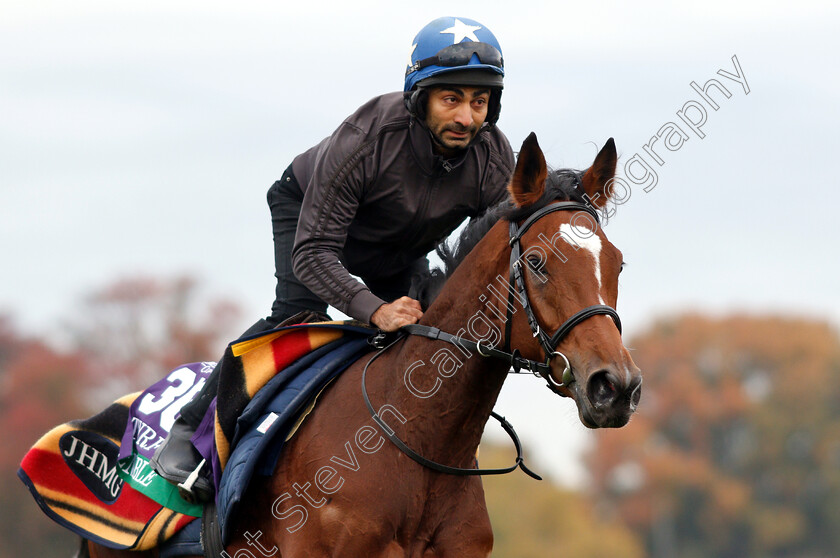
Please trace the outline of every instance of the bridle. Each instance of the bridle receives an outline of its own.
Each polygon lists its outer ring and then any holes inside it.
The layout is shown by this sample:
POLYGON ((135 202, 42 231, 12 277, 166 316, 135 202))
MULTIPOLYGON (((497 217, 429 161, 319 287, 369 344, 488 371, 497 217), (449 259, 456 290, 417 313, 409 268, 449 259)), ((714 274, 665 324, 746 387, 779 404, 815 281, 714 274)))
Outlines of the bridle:
POLYGON ((589 306, 571 315, 550 337, 541 327, 533 311, 527 292, 522 271, 520 239, 534 223, 547 214, 559 211, 584 211, 591 215, 597 224, 600 224, 598 213, 588 204, 570 201, 562 201, 543 207, 531 215, 520 225, 513 221, 510 222, 510 238, 509 242, 511 247, 509 296, 507 308, 505 342, 508 349, 511 336, 513 305, 513 293, 515 288, 525 312, 530 329, 544 350, 545 364, 536 363, 536 369, 530 369, 534 374, 543 377, 552 391, 561 395, 559 388, 568 387, 574 380, 569 359, 556 349, 574 327, 591 317, 601 314, 611 316, 620 334, 622 329, 620 319, 615 309, 603 304, 589 306), (555 357, 562 358, 565 365, 560 382, 556 382, 550 373, 550 362, 555 357))
POLYGON ((540 208, 519 224, 511 219, 509 242, 511 249, 504 349, 497 349, 490 345, 453 335, 434 327, 417 324, 403 326, 398 337, 385 344, 386 335, 382 334, 373 338, 370 343, 379 350, 365 365, 362 375, 362 394, 370 413, 385 435, 401 450, 418 463, 442 473, 462 475, 479 475, 508 473, 519 467, 526 473, 535 478, 541 478, 524 466, 520 442, 512 426, 498 414, 491 412, 491 416, 499 421, 512 439, 517 451, 516 463, 511 467, 499 469, 468 469, 451 467, 428 460, 410 449, 382 419, 372 406, 365 385, 366 372, 371 363, 395 343, 409 334, 448 342, 485 357, 500 359, 509 363, 513 372, 518 373, 525 370, 545 379, 549 388, 558 395, 565 396, 560 388, 568 388, 575 380, 569 359, 556 349, 575 326, 591 317, 598 315, 610 316, 621 334, 621 322, 616 310, 609 306, 601 304, 588 306, 572 315, 550 336, 544 331, 536 317, 528 296, 522 271, 522 258, 521 238, 533 224, 546 215, 558 211, 585 211, 595 219, 596 224, 600 223, 597 211, 587 204, 573 201, 560 201, 540 208), (523 307, 531 331, 543 349, 545 360, 541 362, 522 357, 518 349, 509 349, 512 330, 514 293, 523 307), (556 357, 562 358, 565 366, 561 377, 562 381, 558 382, 551 376, 551 360, 556 357))
POLYGON ((602 314, 610 316, 621 334, 621 322, 616 310, 609 306, 601 304, 586 307, 569 317, 552 335, 548 335, 538 322, 528 296, 522 271, 522 258, 521 238, 533 224, 546 215, 558 211, 585 211, 595 219, 596 224, 600 223, 597 211, 587 204, 573 201, 561 201, 546 206, 536 211, 520 224, 511 221, 509 227, 510 232, 509 243, 511 247, 507 309, 505 324, 505 340, 504 349, 500 350, 482 343, 448 334, 433 327, 416 324, 405 326, 401 329, 410 334, 450 342, 477 353, 484 357, 491 357, 508 361, 515 374, 525 370, 545 379, 550 389, 561 396, 565 395, 559 389, 570 385, 574 380, 569 359, 556 349, 574 327, 591 317, 602 314), (514 307, 514 292, 524 310, 531 331, 543 349, 545 361, 536 361, 524 358, 517 349, 510 350, 510 344, 514 307), (565 366, 559 383, 552 377, 550 364, 554 357, 562 358, 565 366))

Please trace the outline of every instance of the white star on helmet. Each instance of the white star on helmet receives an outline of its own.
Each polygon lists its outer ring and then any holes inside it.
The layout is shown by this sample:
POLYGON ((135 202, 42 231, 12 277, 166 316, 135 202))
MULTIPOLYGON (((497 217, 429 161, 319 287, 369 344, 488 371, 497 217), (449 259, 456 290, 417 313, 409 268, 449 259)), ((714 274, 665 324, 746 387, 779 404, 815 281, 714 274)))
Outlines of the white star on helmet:
POLYGON ((467 25, 460 20, 456 18, 453 27, 441 31, 440 34, 453 34, 453 44, 459 43, 465 39, 476 42, 481 42, 476 36, 474 32, 482 28, 481 26, 473 26, 467 25))

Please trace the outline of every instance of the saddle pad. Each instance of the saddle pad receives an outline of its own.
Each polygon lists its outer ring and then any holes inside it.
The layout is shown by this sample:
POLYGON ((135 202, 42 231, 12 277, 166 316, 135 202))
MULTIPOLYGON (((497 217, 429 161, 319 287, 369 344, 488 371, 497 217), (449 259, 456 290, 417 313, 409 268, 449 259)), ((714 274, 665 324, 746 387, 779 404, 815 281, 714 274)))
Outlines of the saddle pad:
POLYGON ((276 385, 267 384, 264 390, 267 394, 260 400, 255 400, 243 416, 235 449, 223 473, 217 497, 217 510, 224 543, 228 541, 235 516, 254 474, 271 475, 287 436, 295 427, 302 412, 306 411, 328 383, 370 349, 366 338, 343 341, 339 346, 332 345, 316 352, 304 362, 295 364, 296 372, 285 381, 279 377, 276 385))
POLYGON ((41 509, 53 520, 84 538, 112 548, 138 550, 153 548, 190 522, 194 517, 167 509, 137 490, 125 481, 126 473, 119 468, 117 459, 130 405, 141 395, 136 393, 121 398, 102 412, 88 419, 69 422, 55 428, 43 436, 24 457, 18 475, 30 491, 41 509))
MULTIPOLYGON (((271 475, 285 442, 300 423, 302 414, 311 410, 318 396, 328 384, 369 348, 366 338, 336 340, 306 355, 279 373, 258 392, 241 416, 237 424, 234 449, 222 475, 217 497, 217 510, 223 541, 229 541, 234 517, 254 475, 271 475)), ((160 548, 161 558, 202 554, 199 520, 178 533, 160 548)))
POLYGON ((319 323, 294 325, 256 334, 230 344, 220 362, 219 385, 215 416, 209 414, 204 420, 214 420, 214 426, 216 459, 214 473, 219 478, 227 463, 236 437, 239 420, 250 402, 269 381, 283 371, 283 377, 292 376, 283 370, 305 355, 328 344, 342 340, 369 338, 377 331, 356 322, 321 322, 319 323))

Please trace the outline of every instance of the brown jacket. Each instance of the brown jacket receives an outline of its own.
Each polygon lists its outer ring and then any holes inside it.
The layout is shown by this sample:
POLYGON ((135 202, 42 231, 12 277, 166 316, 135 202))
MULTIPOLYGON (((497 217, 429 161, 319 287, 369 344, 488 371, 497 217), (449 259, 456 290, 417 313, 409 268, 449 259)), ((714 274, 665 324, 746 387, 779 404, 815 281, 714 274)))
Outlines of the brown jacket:
POLYGON ((372 99, 344 121, 332 135, 293 160, 293 172, 304 194, 293 254, 293 271, 307 287, 329 304, 353 318, 368 321, 375 310, 384 302, 351 275, 378 281, 404 272, 445 238, 467 217, 475 217, 506 197, 506 187, 514 166, 513 152, 506 137, 497 127, 484 127, 461 157, 445 160, 433 153, 431 134, 421 121, 412 119, 404 105, 402 93, 391 93, 372 99))

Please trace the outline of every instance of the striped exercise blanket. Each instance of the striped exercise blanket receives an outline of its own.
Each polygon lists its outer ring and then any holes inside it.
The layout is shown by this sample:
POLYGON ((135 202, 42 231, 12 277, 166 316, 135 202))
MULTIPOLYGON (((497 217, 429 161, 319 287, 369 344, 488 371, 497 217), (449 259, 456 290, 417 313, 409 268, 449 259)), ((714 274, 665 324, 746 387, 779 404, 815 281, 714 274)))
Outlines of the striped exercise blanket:
POLYGON ((196 517, 168 509, 137 490, 126 482, 127 475, 117 466, 121 441, 128 419, 130 406, 142 394, 134 393, 116 401, 102 412, 88 419, 71 421, 53 429, 41 438, 24 457, 18 475, 27 486, 43 511, 56 522, 87 539, 106 546, 123 549, 143 549, 155 547, 192 521, 196 517))
MULTIPOLYGON (((158 476, 148 465, 148 460, 163 440, 181 408, 197 394, 215 363, 194 363, 179 367, 146 391, 125 396, 100 413, 88 419, 68 422, 50 431, 38 441, 23 459, 18 474, 45 513, 60 524, 88 539, 111 548, 142 550, 158 546, 201 514, 201 507, 182 500, 175 487, 158 476)), ((301 402, 313 397, 363 349, 360 341, 372 335, 375 331, 357 324, 345 322, 324 322, 286 327, 254 335, 229 345, 220 363, 219 395, 193 440, 211 464, 218 487, 237 440, 240 417, 262 387, 270 382, 279 389, 293 381, 283 376, 302 374, 301 367, 292 365, 314 351, 322 354, 351 345, 342 362, 333 366, 334 374, 317 376, 317 382, 305 382, 311 394, 297 394, 289 401, 301 402)), ((297 414, 291 413, 287 420, 294 420, 297 414)))

